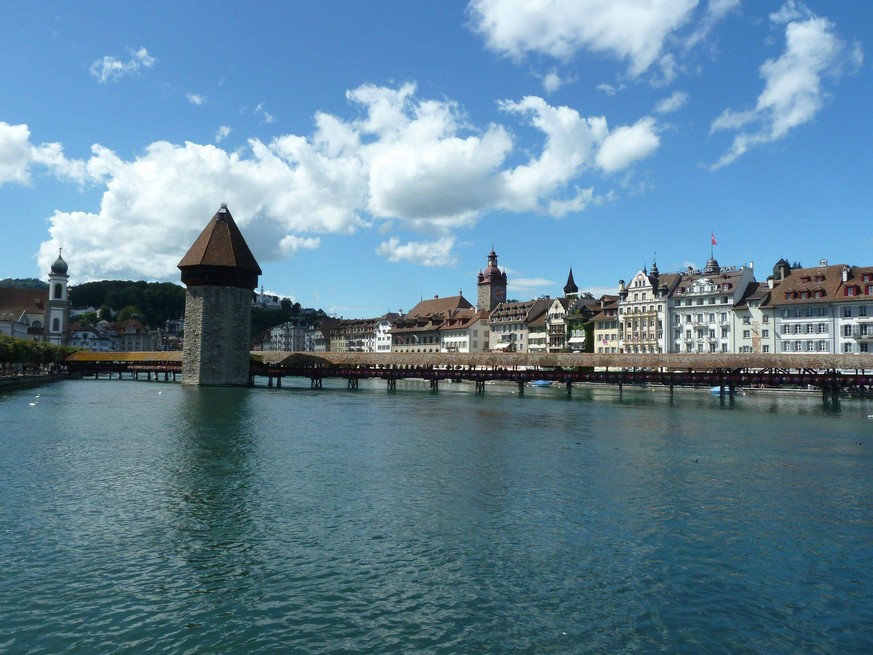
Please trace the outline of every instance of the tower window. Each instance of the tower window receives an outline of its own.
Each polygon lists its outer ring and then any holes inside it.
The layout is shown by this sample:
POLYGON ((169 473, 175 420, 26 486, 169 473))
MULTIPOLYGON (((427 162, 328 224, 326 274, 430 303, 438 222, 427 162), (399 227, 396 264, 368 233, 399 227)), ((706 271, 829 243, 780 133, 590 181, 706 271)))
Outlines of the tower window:
POLYGON ((62 299, 63 292, 63 288, 61 284, 57 282, 54 286, 54 298, 57 299, 62 299))

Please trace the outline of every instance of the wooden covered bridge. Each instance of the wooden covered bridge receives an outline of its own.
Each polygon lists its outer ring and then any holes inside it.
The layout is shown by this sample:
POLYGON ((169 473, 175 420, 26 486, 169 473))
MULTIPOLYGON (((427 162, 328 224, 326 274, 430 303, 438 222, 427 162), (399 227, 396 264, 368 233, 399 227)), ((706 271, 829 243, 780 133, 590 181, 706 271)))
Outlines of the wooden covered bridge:
MULTIPOLYGON (((475 383, 477 391, 484 392, 486 382, 495 381, 515 382, 522 393, 526 384, 538 379, 565 385, 569 394, 576 383, 600 383, 621 386, 648 384, 664 385, 672 390, 675 386, 720 387, 722 394, 732 395, 739 387, 815 387, 821 389, 824 398, 835 401, 844 390, 867 394, 873 387, 873 355, 811 354, 716 354, 710 355, 656 354, 621 354, 427 353, 327 353, 251 352, 250 384, 262 377, 267 386, 281 386, 284 377, 308 377, 312 388, 321 388, 324 378, 345 378, 349 389, 357 388, 359 380, 373 378, 384 379, 389 390, 395 389, 398 379, 423 379, 429 381, 432 390, 437 390, 441 381, 467 381, 475 383)), ((71 372, 84 377, 124 376, 154 380, 176 381, 181 374, 182 352, 97 353, 80 351, 67 358, 67 366, 71 372)))

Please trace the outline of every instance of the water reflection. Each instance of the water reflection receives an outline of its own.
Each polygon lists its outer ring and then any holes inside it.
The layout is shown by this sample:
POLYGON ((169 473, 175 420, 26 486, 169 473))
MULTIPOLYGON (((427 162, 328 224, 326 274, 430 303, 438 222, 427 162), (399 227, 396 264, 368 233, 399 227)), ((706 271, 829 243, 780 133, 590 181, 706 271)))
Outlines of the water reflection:
POLYGON ((205 593, 220 591, 224 594, 235 594, 248 590, 245 581, 258 561, 258 523, 253 502, 257 492, 253 485, 256 438, 250 415, 251 390, 236 388, 180 389, 183 396, 178 412, 179 422, 175 450, 171 451, 173 473, 169 481, 171 514, 172 542, 175 553, 187 565, 189 582, 205 593))

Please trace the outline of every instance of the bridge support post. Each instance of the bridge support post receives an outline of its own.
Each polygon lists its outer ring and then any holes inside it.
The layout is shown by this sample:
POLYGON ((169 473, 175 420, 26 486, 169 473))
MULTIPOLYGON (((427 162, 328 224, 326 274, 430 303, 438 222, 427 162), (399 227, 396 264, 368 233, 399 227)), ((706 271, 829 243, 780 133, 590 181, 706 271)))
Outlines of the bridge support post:
POLYGON ((390 378, 388 379, 387 380, 387 390, 390 392, 396 391, 396 379, 390 378))
POLYGON ((523 397, 524 393, 524 388, 525 384, 523 380, 519 380, 518 382, 517 380, 518 391, 518 395, 523 397))
POLYGON ((322 379, 320 378, 312 377, 311 380, 311 389, 322 389, 322 379))
POLYGON ((358 389, 358 379, 356 378, 348 378, 347 383, 347 388, 350 390, 354 390, 358 389))
POLYGON ((282 386, 282 378, 281 376, 277 376, 276 380, 276 384, 277 388, 281 388, 282 386))
POLYGON ((572 382, 567 381, 569 382, 566 382, 566 393, 568 397, 572 397, 572 382))
POLYGON ((479 393, 484 394, 485 390, 485 384, 484 380, 476 380, 475 385, 476 383, 476 393, 479 393))
POLYGON ((273 386, 273 378, 272 376, 268 376, 268 388, 272 388, 273 386))
POLYGON ((432 392, 434 392, 438 391, 439 382, 437 378, 432 378, 430 381, 430 388, 432 392))

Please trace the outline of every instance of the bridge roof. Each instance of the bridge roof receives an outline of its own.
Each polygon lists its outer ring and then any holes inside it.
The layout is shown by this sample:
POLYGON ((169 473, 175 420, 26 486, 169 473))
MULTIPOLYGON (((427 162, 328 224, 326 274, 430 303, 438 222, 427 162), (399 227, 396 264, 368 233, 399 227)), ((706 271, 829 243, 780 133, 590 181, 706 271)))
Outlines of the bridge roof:
POLYGON ((107 352, 77 351, 66 358, 67 362, 86 363, 92 362, 143 363, 159 362, 182 363, 182 351, 154 351, 132 352, 107 352))
POLYGON ((873 354, 691 354, 601 354, 579 353, 543 354, 493 352, 485 353, 358 353, 252 352, 252 358, 255 362, 271 365, 298 366, 474 366, 506 368, 523 367, 603 367, 614 368, 669 369, 674 370, 689 369, 698 370, 748 368, 759 369, 873 369, 873 354))

